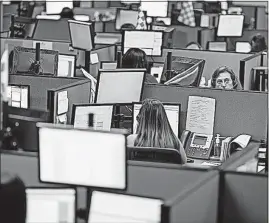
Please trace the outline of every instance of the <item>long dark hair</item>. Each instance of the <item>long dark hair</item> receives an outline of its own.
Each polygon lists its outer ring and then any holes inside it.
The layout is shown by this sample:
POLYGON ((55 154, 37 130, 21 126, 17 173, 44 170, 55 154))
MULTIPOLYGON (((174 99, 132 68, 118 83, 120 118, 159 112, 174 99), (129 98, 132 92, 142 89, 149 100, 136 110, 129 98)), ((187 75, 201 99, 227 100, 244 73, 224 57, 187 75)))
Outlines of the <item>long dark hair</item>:
POLYGON ((147 68, 147 64, 146 53, 142 50, 138 48, 130 48, 124 55, 122 59, 122 68, 147 68))
POLYGON ((251 51, 254 52, 260 52, 266 50, 267 48, 265 37, 260 34, 256 34, 258 35, 253 36, 251 42, 251 51))
POLYGON ((170 148, 178 149, 179 151, 180 145, 180 141, 174 133, 170 125, 163 105, 160 101, 153 99, 147 99, 143 101, 142 106, 137 117, 138 124, 136 133, 138 134, 134 143, 135 146, 144 147, 170 148))

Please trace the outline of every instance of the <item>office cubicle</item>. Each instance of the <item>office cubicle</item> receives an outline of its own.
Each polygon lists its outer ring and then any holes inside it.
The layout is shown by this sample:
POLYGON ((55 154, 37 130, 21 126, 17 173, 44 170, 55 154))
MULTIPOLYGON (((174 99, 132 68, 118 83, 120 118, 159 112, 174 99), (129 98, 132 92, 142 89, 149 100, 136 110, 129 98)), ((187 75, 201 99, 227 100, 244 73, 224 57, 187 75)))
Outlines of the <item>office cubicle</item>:
POLYGON ((203 59, 205 60, 205 64, 203 73, 203 77, 205 77, 206 81, 207 82, 210 78, 211 80, 212 75, 216 69, 222 66, 226 66, 233 70, 234 71, 236 76, 239 78, 240 63, 240 59, 241 60, 248 57, 252 55, 253 54, 239 53, 225 52, 203 51, 198 50, 176 49, 163 49, 163 52, 161 57, 154 57, 154 61, 157 62, 163 62, 166 60, 167 54, 168 52, 172 52, 172 56, 177 56, 188 57, 192 58, 203 59))
POLYGON ((88 15, 92 21, 94 18, 95 13, 98 12, 101 14, 103 14, 107 12, 112 13, 110 14, 116 15, 116 8, 94 8, 91 6, 89 7, 75 7, 74 6, 73 11, 75 15, 88 15))
MULTIPOLYGON (((43 110, 51 110, 48 106, 48 91, 60 88, 70 88, 70 95, 75 94, 80 96, 84 99, 81 95, 89 96, 90 89, 90 85, 89 80, 78 78, 56 77, 42 76, 10 75, 9 78, 9 84, 13 84, 28 85, 30 86, 30 108, 34 109, 43 110), (71 89, 71 87, 76 87, 76 90, 71 89)), ((75 100, 76 99, 80 101, 71 101, 75 103, 81 102, 78 96, 74 96, 75 100)), ((87 103, 89 102, 89 97, 88 100, 82 102, 87 103)))
POLYGON ((216 100, 215 120, 214 127, 214 134, 218 133, 222 136, 231 136, 235 137, 242 133, 251 135, 254 140, 260 140, 265 138, 267 125, 268 94, 263 92, 236 91, 232 90, 211 89, 191 87, 169 86, 163 85, 145 84, 143 94, 142 100, 148 98, 154 98, 164 102, 177 103, 181 103, 180 130, 180 134, 186 128, 186 121, 188 101, 189 96, 197 96, 215 98, 216 100))
POLYGON ((78 51, 70 48, 70 44, 69 43, 53 41, 45 41, 37 39, 29 39, 9 38, 1 38, 1 54, 3 53, 4 49, 4 45, 6 44, 8 45, 9 53, 13 50, 15 46, 19 46, 29 48, 35 48, 35 42, 41 42, 41 48, 46 48, 46 49, 59 51, 60 54, 77 55, 78 51))
POLYGON ((254 88, 254 79, 255 81, 254 73, 252 69, 255 67, 258 67, 262 65, 263 56, 262 54, 264 53, 260 52, 259 52, 241 60, 240 61, 240 72, 239 79, 242 85, 244 90, 253 90, 254 88))

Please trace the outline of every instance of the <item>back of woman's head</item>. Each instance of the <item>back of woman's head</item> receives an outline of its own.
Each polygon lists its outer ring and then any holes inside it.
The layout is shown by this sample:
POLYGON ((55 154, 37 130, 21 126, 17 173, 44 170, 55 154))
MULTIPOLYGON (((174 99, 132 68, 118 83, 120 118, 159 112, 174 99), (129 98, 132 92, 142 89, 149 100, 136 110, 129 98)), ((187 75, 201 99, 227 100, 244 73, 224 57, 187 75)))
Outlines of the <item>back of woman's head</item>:
POLYGON ((25 189, 26 189, 24 184, 18 177, 10 175, 11 174, 5 173, 1 173, 0 197, 0 222, 17 223, 25 223, 26 221, 26 193, 25 189))
POLYGON ((199 50, 203 50, 202 46, 200 44, 196 42, 191 42, 186 45, 186 49, 192 49, 199 50))
POLYGON ((153 99, 147 99, 143 101, 142 106, 139 113, 137 117, 138 126, 137 127, 137 136, 135 142, 135 146, 146 147, 169 148, 173 148, 178 149, 180 148, 180 144, 179 140, 173 131, 169 123, 164 107, 160 101, 153 99))
POLYGON ((131 48, 123 55, 122 60, 122 68, 147 68, 147 66, 146 53, 142 50, 138 48, 131 48))
POLYGON ((135 26, 133 24, 129 23, 126 23, 122 25, 120 29, 123 30, 135 30, 135 26))
POLYGON ((253 37, 251 41, 251 51, 254 52, 260 52, 266 50, 267 48, 265 37, 260 34, 258 34, 254 36, 253 37))
POLYGON ((61 18, 66 18, 73 19, 74 15, 73 10, 67 7, 64 7, 61 12, 60 14, 61 18))

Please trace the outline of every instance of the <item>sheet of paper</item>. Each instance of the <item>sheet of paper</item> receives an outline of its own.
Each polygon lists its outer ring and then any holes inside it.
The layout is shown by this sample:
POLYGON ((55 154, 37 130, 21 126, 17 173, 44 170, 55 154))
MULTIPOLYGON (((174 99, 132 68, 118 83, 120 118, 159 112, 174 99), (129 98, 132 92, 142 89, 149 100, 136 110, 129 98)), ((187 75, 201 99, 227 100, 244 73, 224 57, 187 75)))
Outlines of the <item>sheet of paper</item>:
POLYGON ((60 114, 66 113, 68 110, 68 100, 67 91, 61 91, 63 92, 59 92, 58 95, 58 101, 57 112, 58 116, 60 114))
POLYGON ((7 102, 8 100, 8 93, 7 91, 9 79, 8 77, 9 75, 8 70, 9 65, 8 58, 9 58, 8 49, 7 50, 8 46, 6 45, 5 44, 5 49, 6 49, 3 54, 1 60, 1 64, 0 68, 1 74, 1 94, 2 100, 7 102))
POLYGON ((218 166, 222 163, 218 163, 214 162, 215 163, 211 162, 204 162, 200 165, 207 166, 218 166))
POLYGON ((82 68, 81 69, 81 70, 84 76, 91 80, 91 94, 90 103, 94 103, 95 95, 96 88, 97 82, 97 80, 95 78, 82 68))
POLYGON ((66 113, 58 116, 57 117, 58 121, 56 122, 59 123, 65 124, 67 121, 67 117, 66 113))
POLYGON ((12 101, 11 104, 12 107, 16 107, 20 108, 21 107, 21 103, 18 101, 12 101))
POLYGON ((28 97, 29 99, 28 94, 28 89, 26 88, 22 88, 21 91, 21 108, 28 108, 28 97))
POLYGON ((215 99, 205 97, 193 96, 189 96, 188 107, 187 114, 186 129, 192 132, 211 135, 213 134, 214 123, 215 113, 215 99))
POLYGON ((90 56, 91 65, 92 64, 100 63, 99 62, 98 54, 96 53, 92 54, 90 56))
POLYGON ((209 15, 201 15, 201 19, 200 24, 201 27, 209 27, 210 21, 209 15))
POLYGON ((251 136, 249 135, 242 135, 238 136, 235 140, 234 138, 233 143, 238 143, 236 144, 240 145, 240 147, 245 148, 248 144, 251 138, 251 136))
POLYGON ((52 42, 37 41, 33 41, 33 46, 34 50, 36 47, 36 43, 40 43, 40 49, 52 50, 53 49, 52 42))
POLYGON ((11 87, 11 93, 12 101, 20 102, 21 100, 21 89, 17 87, 11 87))
POLYGON ((56 76, 66 76, 64 77, 68 76, 69 72, 69 61, 61 60, 63 61, 58 61, 58 75, 56 76))

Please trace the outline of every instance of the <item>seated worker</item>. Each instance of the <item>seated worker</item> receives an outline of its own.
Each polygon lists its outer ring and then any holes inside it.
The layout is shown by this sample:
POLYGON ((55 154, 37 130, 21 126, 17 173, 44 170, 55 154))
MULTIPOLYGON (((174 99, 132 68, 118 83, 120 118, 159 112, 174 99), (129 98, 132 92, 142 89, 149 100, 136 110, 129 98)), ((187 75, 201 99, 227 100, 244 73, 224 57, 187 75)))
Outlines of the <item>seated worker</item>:
POLYGON ((187 163, 187 158, 182 144, 173 131, 168 120, 163 104, 159 101, 154 99, 147 99, 143 101, 142 106, 136 119, 138 123, 136 134, 130 135, 127 138, 127 146, 145 147, 166 148, 172 148, 178 150, 181 156, 182 164, 187 163))
POLYGON ((62 18, 73 19, 74 17, 74 15, 73 10, 67 7, 64 7, 61 12, 60 14, 61 20, 62 18))
POLYGON ((251 45, 251 52, 259 52, 267 50, 267 47, 265 37, 260 34, 258 34, 254 36, 253 37, 250 43, 251 45))
POLYGON ((238 80, 233 71, 227 67, 224 66, 217 69, 215 71, 212 76, 211 83, 211 87, 213 88, 224 89, 228 90, 231 89, 242 90, 242 88, 241 84, 238 80))
MULTIPOLYGON (((147 69, 147 64, 146 53, 142 50, 138 48, 131 48, 123 55, 122 60, 122 68, 128 68, 126 69, 137 68, 143 68, 147 69)), ((148 73, 146 73, 145 83, 158 83, 158 82, 155 77, 148 73)))
POLYGON ((0 222, 17 223, 25 223, 26 221, 26 193, 25 189, 26 189, 24 184, 18 177, 10 175, 11 174, 1 172, 0 196, 0 222))
POLYGON ((187 49, 202 50, 204 49, 202 47, 199 43, 195 42, 191 42, 187 44, 185 48, 187 49))

